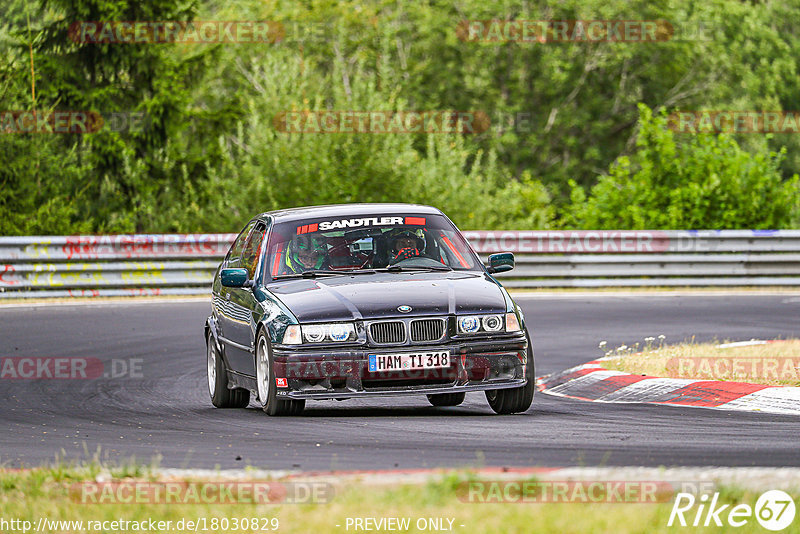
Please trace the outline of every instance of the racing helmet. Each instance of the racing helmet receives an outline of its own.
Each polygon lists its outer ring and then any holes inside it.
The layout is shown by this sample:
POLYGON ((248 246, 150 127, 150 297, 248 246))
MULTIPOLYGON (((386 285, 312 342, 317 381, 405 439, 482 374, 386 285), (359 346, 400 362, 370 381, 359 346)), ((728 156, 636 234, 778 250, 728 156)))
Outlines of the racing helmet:
POLYGON ((323 240, 305 235, 300 235, 294 237, 288 244, 286 256, 286 265, 293 271, 305 269, 320 269, 325 263, 327 248, 323 240))
POLYGON ((386 233, 386 237, 389 244, 391 253, 396 254, 403 248, 409 248, 407 247, 398 247, 398 242, 401 240, 410 240, 414 242, 414 247, 422 254, 425 248, 425 240, 421 230, 412 231, 414 230, 399 228, 401 229, 393 229, 386 233))

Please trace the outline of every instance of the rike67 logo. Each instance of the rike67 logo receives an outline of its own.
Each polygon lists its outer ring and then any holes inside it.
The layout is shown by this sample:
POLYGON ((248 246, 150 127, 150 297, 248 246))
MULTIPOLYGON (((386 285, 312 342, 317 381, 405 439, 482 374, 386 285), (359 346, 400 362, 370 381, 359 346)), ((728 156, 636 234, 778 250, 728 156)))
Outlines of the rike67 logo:
POLYGON ((754 507, 747 504, 738 504, 734 506, 730 504, 719 505, 720 493, 714 493, 709 502, 709 495, 704 494, 697 498, 692 493, 678 493, 669 518, 667 526, 674 526, 676 519, 678 525, 685 526, 690 525, 696 527, 721 526, 739 527, 744 526, 754 517, 763 528, 772 531, 780 531, 792 524, 796 511, 795 504, 791 496, 781 490, 771 490, 762 494, 758 499, 754 507))

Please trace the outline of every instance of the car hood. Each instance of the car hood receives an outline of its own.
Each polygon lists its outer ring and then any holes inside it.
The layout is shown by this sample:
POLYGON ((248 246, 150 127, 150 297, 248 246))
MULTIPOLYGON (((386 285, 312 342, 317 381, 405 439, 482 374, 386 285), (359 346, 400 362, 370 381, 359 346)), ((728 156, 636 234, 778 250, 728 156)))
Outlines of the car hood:
POLYGON ((412 273, 383 273, 325 277, 313 279, 297 279, 272 283, 266 288, 282 301, 301 322, 343 321, 426 315, 489 313, 502 313, 506 311, 506 303, 501 288, 489 277, 481 273, 447 272, 416 272, 412 273), (413 309, 407 313, 399 313, 398 306, 409 306, 413 309))

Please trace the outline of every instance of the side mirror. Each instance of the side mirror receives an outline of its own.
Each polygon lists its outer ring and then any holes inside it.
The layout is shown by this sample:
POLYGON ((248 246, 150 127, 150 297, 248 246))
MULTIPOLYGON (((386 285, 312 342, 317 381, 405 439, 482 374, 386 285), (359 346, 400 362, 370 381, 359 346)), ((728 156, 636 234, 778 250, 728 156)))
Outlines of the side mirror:
POLYGON ((221 284, 225 287, 238 288, 246 287, 248 284, 248 273, 246 269, 240 268, 227 268, 221 270, 220 277, 221 284))
POLYGON ((488 259, 489 263, 488 268, 488 272, 492 274, 506 272, 512 270, 515 265, 515 261, 513 253, 506 252, 504 253, 491 254, 488 259))

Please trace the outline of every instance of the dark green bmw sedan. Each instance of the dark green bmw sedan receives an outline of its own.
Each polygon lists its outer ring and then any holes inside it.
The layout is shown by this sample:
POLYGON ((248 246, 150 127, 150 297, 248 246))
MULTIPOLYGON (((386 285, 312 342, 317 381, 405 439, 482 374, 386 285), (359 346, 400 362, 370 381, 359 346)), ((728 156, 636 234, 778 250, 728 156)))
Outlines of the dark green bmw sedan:
POLYGON ((522 413, 530 407, 534 393, 534 356, 521 311, 493 274, 514 269, 514 256, 509 253, 493 254, 486 267, 453 223, 439 210, 427 206, 403 204, 356 204, 298 208, 262 213, 248 223, 235 240, 213 278, 213 310, 206 323, 208 387, 213 405, 220 408, 247 407, 252 397, 269 415, 296 415, 303 411, 306 401, 424 394, 433 406, 454 406, 463 402, 466 392, 483 391, 496 414, 522 413))

